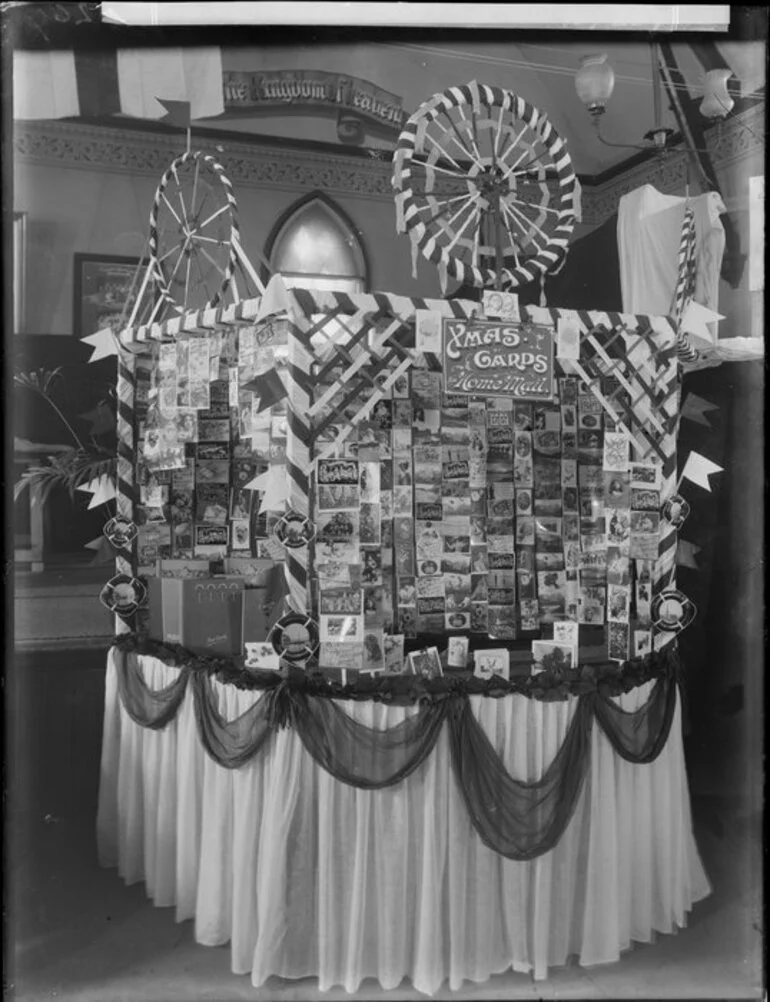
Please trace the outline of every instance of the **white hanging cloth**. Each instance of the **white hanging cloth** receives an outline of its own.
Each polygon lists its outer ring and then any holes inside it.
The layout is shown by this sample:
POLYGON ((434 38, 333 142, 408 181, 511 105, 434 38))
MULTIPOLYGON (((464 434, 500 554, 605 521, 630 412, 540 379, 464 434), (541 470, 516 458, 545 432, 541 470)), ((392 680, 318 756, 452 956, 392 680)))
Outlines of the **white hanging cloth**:
MULTIPOLYGON (((720 194, 713 192, 689 198, 662 194, 650 185, 644 185, 622 197, 619 204, 617 232, 623 311, 634 314, 669 315, 677 281, 679 247, 685 210, 689 203, 695 216, 697 272, 694 301, 718 313, 719 283, 725 244, 725 231, 719 216, 727 211, 720 194)), ((710 326, 713 342, 717 339, 716 324, 710 326)))

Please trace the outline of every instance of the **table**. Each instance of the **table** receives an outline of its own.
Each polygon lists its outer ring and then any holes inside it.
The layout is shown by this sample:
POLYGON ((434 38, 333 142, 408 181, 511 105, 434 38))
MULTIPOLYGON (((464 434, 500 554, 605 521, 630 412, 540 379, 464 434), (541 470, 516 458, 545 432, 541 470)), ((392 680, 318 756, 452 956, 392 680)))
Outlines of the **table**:
MULTIPOLYGON (((399 785, 373 792, 338 782, 315 763, 292 728, 275 731, 263 751, 237 770, 224 769, 207 756, 198 738, 192 695, 188 688, 177 716, 161 731, 140 727, 127 716, 118 695, 115 651, 110 652, 107 665, 103 744, 97 828, 101 864, 116 868, 127 884, 143 881, 155 906, 174 907, 176 921, 193 920, 196 942, 214 947, 230 943, 232 970, 261 987, 270 976, 285 978, 317 977, 322 992, 338 985, 353 993, 369 976, 389 990, 408 977, 419 992, 432 995, 447 980, 451 989, 512 969, 540 979, 575 955, 582 966, 616 961, 633 941, 643 942, 686 925, 688 911, 711 890, 693 838, 678 702, 668 742, 653 763, 636 766, 619 757, 599 727, 592 727, 589 773, 570 823, 554 849, 529 863, 505 859, 484 846, 473 827, 451 770, 447 735, 443 730, 431 755, 399 785)), ((472 708, 512 775, 530 781, 541 776, 563 739, 578 700, 545 702, 512 693, 500 699, 470 696, 472 708)), ((339 701, 346 711, 372 728, 392 727, 415 707, 339 701)), ((233 719, 265 695, 212 680, 220 714, 233 719)), ((151 690, 167 687, 180 671, 154 657, 140 656, 140 671, 151 690)), ((643 705, 653 683, 649 681, 616 700, 627 711, 643 705)))

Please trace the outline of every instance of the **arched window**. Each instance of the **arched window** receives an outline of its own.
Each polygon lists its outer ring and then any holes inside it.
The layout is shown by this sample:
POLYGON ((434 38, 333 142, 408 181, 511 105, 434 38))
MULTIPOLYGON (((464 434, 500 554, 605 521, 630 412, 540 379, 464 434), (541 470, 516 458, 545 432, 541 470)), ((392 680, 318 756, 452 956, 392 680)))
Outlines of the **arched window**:
POLYGON ((274 274, 280 273, 288 285, 323 290, 338 290, 354 293, 365 292, 367 283, 367 272, 364 251, 353 227, 340 210, 322 195, 313 195, 290 210, 287 216, 280 221, 268 246, 271 269, 274 274))

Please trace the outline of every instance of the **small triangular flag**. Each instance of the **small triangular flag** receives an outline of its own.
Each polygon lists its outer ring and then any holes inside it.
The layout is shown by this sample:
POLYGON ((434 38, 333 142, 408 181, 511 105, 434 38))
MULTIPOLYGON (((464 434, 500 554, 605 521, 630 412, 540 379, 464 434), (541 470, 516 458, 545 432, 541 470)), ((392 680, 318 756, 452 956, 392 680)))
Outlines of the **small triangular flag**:
POLYGON ((280 275, 274 275, 270 279, 262 296, 256 318, 257 322, 268 316, 288 312, 291 306, 291 302, 286 284, 280 275))
POLYGON ((115 415, 109 404, 104 401, 100 401, 95 408, 90 411, 79 415, 80 418, 91 423, 90 434, 95 435, 104 434, 114 429, 116 422, 115 415))
POLYGON ((91 363, 118 354, 118 346, 117 339, 111 328, 103 328, 95 333, 79 339, 84 343, 95 348, 87 362, 91 363))
POLYGON ((156 100, 166 109, 167 114, 160 118, 159 121, 180 128, 189 128, 191 121, 191 106, 189 101, 170 100, 166 100, 156 97, 156 100))
POLYGON ((709 411, 718 410, 717 405, 711 403, 693 393, 688 393, 683 403, 681 410, 681 418, 704 426, 710 429, 713 427, 710 422, 705 416, 709 411))
POLYGON ((696 570, 700 569, 695 558, 702 548, 686 540, 679 539, 677 546, 676 562, 679 566, 691 568, 696 570))
POLYGON ((99 565, 113 560, 115 555, 113 550, 108 541, 103 535, 85 544, 85 548, 95 551, 95 555, 91 562, 92 565, 99 565))
POLYGON ((287 396, 287 389, 277 370, 271 369, 251 380, 242 387, 243 391, 252 392, 258 399, 257 413, 263 412, 287 396))
POLYGON ((723 468, 704 457, 696 452, 691 452, 686 462, 679 481, 686 479, 702 487, 710 493, 711 489, 708 478, 711 474, 722 472, 723 468))
POLYGON ((709 329, 709 325, 721 320, 724 316, 713 311, 692 300, 683 312, 680 324, 681 329, 711 344, 715 341, 715 336, 709 329))
POLYGON ((115 486, 111 477, 107 474, 103 474, 99 477, 95 478, 88 483, 78 486, 77 489, 86 493, 93 494, 88 507, 90 509, 94 508, 111 500, 116 496, 115 486))

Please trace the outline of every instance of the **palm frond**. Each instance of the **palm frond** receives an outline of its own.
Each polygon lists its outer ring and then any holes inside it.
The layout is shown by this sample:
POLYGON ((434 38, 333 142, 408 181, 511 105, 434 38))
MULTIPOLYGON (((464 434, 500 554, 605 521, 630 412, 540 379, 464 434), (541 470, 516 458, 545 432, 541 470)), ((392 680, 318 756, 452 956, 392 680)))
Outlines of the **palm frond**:
POLYGON ((18 371, 14 373, 14 382, 20 386, 34 391, 46 396, 49 394, 52 385, 57 379, 62 378, 62 367, 60 365, 51 371, 43 367, 27 372, 22 372, 18 371))
POLYGON ((14 501, 18 498, 25 489, 30 489, 32 503, 45 503, 52 491, 58 487, 65 488, 72 499, 78 487, 105 475, 115 478, 116 470, 116 457, 107 450, 97 449, 90 451, 72 449, 48 457, 47 463, 30 466, 24 471, 14 487, 14 501))

